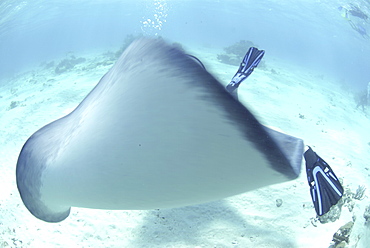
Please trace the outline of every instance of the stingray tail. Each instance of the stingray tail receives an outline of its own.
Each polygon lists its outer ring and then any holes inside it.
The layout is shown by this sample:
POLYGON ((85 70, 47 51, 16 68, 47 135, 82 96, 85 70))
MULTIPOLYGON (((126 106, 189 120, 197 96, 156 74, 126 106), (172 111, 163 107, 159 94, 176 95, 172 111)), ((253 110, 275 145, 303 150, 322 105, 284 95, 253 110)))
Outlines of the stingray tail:
POLYGON ((264 55, 265 51, 263 50, 258 50, 258 49, 254 47, 250 47, 243 60, 240 65, 240 66, 238 70, 232 79, 230 83, 226 86, 226 90, 230 93, 232 93, 239 87, 240 83, 244 81, 253 71, 258 65, 262 59, 264 55))

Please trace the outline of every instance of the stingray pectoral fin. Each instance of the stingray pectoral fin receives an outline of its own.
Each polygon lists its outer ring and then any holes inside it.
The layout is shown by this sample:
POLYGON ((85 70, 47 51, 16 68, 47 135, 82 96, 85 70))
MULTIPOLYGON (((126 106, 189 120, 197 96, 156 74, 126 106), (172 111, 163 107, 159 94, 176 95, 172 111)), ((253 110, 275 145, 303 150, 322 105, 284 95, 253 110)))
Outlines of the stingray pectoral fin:
POLYGON ((304 144, 303 140, 295 137, 275 130, 267 127, 264 127, 266 131, 269 135, 274 141, 279 148, 280 151, 282 152, 289 162, 290 168, 276 166, 276 170, 291 176, 292 179, 297 177, 300 174, 302 161, 302 156, 304 149, 304 144))
MULTIPOLYGON (((58 152, 61 137, 58 138, 54 132, 67 123, 65 117, 44 127, 31 136, 24 145, 18 159, 17 163, 16 174, 17 186, 23 201, 28 210, 36 217, 47 222, 59 222, 68 217, 70 213, 71 205, 61 204, 57 200, 55 205, 51 199, 51 202, 45 199, 41 194, 41 189, 43 186, 43 179, 42 175, 47 168, 53 161, 58 152)), ((65 189, 61 187, 55 191, 64 191, 65 189)))

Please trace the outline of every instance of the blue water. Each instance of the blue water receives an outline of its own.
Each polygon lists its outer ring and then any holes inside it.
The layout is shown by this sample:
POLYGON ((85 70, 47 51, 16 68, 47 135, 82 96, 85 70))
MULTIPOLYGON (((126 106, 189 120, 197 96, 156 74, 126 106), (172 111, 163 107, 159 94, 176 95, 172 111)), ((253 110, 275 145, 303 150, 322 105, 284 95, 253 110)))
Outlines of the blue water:
MULTIPOLYGON (((348 6, 349 1, 322 0, 116 0, 0 0, 0 85, 15 83, 10 79, 45 62, 62 60, 71 51, 77 55, 119 49, 128 35, 161 36, 170 41, 180 42, 185 47, 208 47, 219 51, 241 40, 250 40, 266 51, 263 61, 273 59, 275 65, 295 65, 288 68, 301 68, 283 77, 282 82, 274 88, 269 81, 264 92, 278 87, 281 93, 278 97, 290 99, 283 104, 298 105, 292 113, 284 112, 282 106, 275 102, 275 95, 271 96, 270 105, 263 106, 250 99, 253 107, 266 108, 266 112, 273 112, 288 129, 298 123, 299 135, 314 146, 326 147, 328 153, 320 152, 324 158, 329 160, 346 185, 350 182, 368 182, 368 172, 360 174, 362 167, 367 169, 370 140, 368 136, 368 114, 360 108, 355 111, 355 102, 341 101, 346 95, 333 90, 333 94, 316 94, 316 88, 301 99, 312 99, 305 104, 289 101, 293 96, 284 95, 287 84, 295 88, 294 74, 299 72, 312 72, 314 76, 304 78, 318 78, 317 84, 325 84, 325 79, 352 87, 352 91, 364 90, 370 80, 370 37, 360 33, 364 31, 370 35, 370 0, 350 1, 369 16, 368 21, 351 15, 345 19, 338 7, 348 6), (324 107, 316 117, 314 103, 321 102, 324 107), (349 148, 344 155, 340 151, 331 153, 338 146, 349 148), (354 24, 362 28, 355 31, 354 24)), ((238 210, 230 210, 228 204, 218 203, 204 207, 191 207, 178 210, 153 210, 147 213, 136 212, 129 214, 125 212, 115 215, 102 211, 98 216, 84 211, 74 210, 74 220, 57 226, 44 225, 30 214, 23 205, 16 189, 14 170, 18 153, 25 140, 45 122, 46 117, 53 110, 53 117, 57 117, 61 110, 76 106, 105 72, 101 69, 92 83, 48 98, 51 91, 48 87, 67 87, 63 83, 48 81, 63 77, 39 73, 40 80, 33 85, 31 78, 26 82, 28 91, 22 95, 17 79, 16 87, 5 87, 0 97, 4 103, 1 135, 3 146, 0 152, 3 185, 0 191, 7 198, 1 202, 0 231, 0 247, 40 247, 41 243, 55 243, 62 247, 77 247, 64 245, 70 242, 85 247, 116 247, 123 242, 133 245, 125 247, 146 247, 153 242, 153 247, 162 247, 180 243, 203 245, 228 236, 228 247, 235 246, 234 238, 251 245, 254 241, 266 244, 275 243, 276 247, 314 247, 309 242, 319 243, 322 237, 329 238, 321 243, 323 247, 328 247, 332 234, 342 225, 338 222, 329 227, 322 225, 316 230, 313 221, 314 211, 309 198, 308 188, 305 188, 306 200, 299 200, 293 203, 293 198, 300 194, 300 185, 307 187, 306 179, 298 180, 289 190, 289 194, 272 188, 265 197, 263 192, 256 198, 244 196, 242 201, 234 203, 238 210), (284 199, 281 216, 273 216, 277 212, 268 213, 278 197, 284 199), (297 218, 301 213, 289 212, 289 203, 295 204, 292 208, 302 207, 302 213, 313 218, 304 221, 297 218), (215 218, 232 228, 218 229, 212 226, 215 218), (105 221, 104 216, 119 216, 118 220, 111 223, 112 219, 105 221), (323 234, 317 240, 309 236, 319 232, 323 234), (289 231, 302 232, 298 238, 289 231), (36 91, 29 92, 32 86, 36 91), (279 230, 272 230, 279 225, 279 230)), ((257 79, 279 80, 280 72, 274 74, 269 63, 269 72, 257 79)), ((365 244, 368 231, 362 223, 355 231, 362 234, 360 243, 365 244)), ((364 211, 358 201, 353 215, 359 224, 364 211)), ((251 87, 250 95, 256 93, 258 100, 264 95, 251 87)), ((93 75, 94 68, 75 72, 93 75)), ((270 116, 261 111, 257 113, 263 117, 270 116)), ((350 220, 348 213, 340 221, 350 220)), ((358 185, 352 183, 353 193, 358 185)), ((310 85, 299 89, 311 89, 310 85)), ((316 87, 323 90, 330 87, 316 87)))
MULTIPOLYGON (((243 39, 253 41, 270 56, 289 62, 331 77, 360 89, 365 87, 370 80, 370 39, 362 35, 351 27, 347 20, 342 17, 338 7, 347 4, 343 1, 319 0, 280 1, 264 0, 255 1, 245 0, 175 0, 171 1, 159 0, 144 0, 138 1, 120 0, 76 0, 72 1, 62 0, 45 1, 39 0, 26 1, 14 0, 2 0, 0 4, 0 78, 10 77, 14 74, 46 60, 59 57, 70 51, 78 52, 83 51, 87 52, 99 49, 119 47, 127 34, 160 35, 167 39, 187 44, 209 44, 221 48, 243 39)), ((370 33, 370 22, 353 16, 352 20, 370 33)), ((361 8, 364 13, 370 14, 370 2, 364 1, 351 1, 361 8)))

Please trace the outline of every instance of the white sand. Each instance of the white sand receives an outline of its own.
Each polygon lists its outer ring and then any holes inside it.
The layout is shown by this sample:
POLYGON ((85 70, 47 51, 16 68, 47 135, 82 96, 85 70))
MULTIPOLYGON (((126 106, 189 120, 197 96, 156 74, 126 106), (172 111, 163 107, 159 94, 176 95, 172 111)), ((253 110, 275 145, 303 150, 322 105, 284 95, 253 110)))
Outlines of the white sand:
MULTIPOLYGON (((45 124, 67 113, 79 103, 112 65, 94 67, 94 64, 102 58, 85 57, 87 61, 79 65, 72 71, 56 76, 53 68, 47 69, 37 68, 33 71, 24 72, 0 84, 0 134, 1 138, 0 161, 0 247, 218 247, 310 247, 329 247, 334 233, 344 224, 356 218, 348 247, 366 247, 370 242, 370 225, 365 226, 363 215, 365 207, 370 204, 368 196, 361 200, 354 200, 354 208, 352 212, 344 204, 339 220, 325 224, 318 223, 311 200, 304 170, 298 179, 287 183, 276 185, 215 202, 175 209, 144 211, 108 211, 73 208, 70 216, 63 222, 56 224, 45 223, 32 216, 24 206, 17 191, 15 180, 16 161, 23 144, 30 135, 45 124), (280 208, 276 206, 276 199, 280 199, 284 202, 280 208), (12 101, 18 101, 15 108, 10 108, 12 101)), ((241 99, 253 111, 263 124, 279 128, 292 135, 300 137, 331 165, 338 177, 343 178, 345 188, 355 192, 359 185, 363 185, 367 188, 366 195, 370 189, 369 181, 370 139, 370 111, 355 110, 356 105, 350 92, 341 89, 340 84, 323 75, 316 75, 296 66, 266 57, 267 70, 258 69, 240 86, 241 99)), ((217 62, 216 54, 221 51, 213 51, 208 48, 201 48, 193 51, 220 80, 228 82, 238 68, 217 62)))

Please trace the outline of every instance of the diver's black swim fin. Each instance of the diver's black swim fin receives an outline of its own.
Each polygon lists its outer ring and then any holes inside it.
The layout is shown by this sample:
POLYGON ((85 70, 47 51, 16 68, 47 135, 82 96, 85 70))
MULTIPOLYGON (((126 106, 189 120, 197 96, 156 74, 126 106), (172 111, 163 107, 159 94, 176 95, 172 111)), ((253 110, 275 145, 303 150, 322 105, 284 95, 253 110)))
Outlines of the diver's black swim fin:
POLYGON ((245 80, 253 71, 255 67, 257 67, 264 55, 265 51, 263 50, 258 50, 258 49, 254 47, 250 47, 243 60, 241 63, 239 68, 237 72, 232 79, 232 81, 226 86, 226 90, 230 93, 232 93, 237 89, 241 82, 245 80))
POLYGON ((304 153, 304 157, 306 161, 306 169, 308 182, 310 187, 310 191, 311 195, 317 215, 321 216, 329 211, 330 207, 336 204, 343 195, 343 189, 338 179, 332 170, 330 166, 310 148, 304 153))

